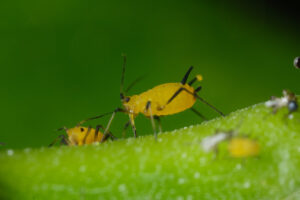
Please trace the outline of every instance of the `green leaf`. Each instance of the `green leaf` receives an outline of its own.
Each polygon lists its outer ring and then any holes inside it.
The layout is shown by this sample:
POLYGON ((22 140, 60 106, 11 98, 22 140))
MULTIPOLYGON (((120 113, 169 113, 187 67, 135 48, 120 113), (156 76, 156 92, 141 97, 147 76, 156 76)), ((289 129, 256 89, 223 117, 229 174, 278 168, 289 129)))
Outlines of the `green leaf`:
POLYGON ((300 118, 299 111, 295 112, 292 119, 286 117, 287 108, 280 109, 278 113, 272 115, 272 110, 263 104, 258 104, 230 114, 225 118, 220 117, 201 124, 159 134, 158 141, 155 141, 153 135, 110 142, 102 144, 79 147, 69 147, 65 146, 49 148, 16 150, 5 150, 0 153, 0 199, 7 199, 300 199, 300 118), (216 129, 225 131, 238 130, 239 134, 254 138, 259 142, 261 150, 259 156, 240 159, 230 157, 227 148, 222 148, 216 158, 213 153, 204 152, 200 144, 202 139, 207 136, 216 133, 216 129))

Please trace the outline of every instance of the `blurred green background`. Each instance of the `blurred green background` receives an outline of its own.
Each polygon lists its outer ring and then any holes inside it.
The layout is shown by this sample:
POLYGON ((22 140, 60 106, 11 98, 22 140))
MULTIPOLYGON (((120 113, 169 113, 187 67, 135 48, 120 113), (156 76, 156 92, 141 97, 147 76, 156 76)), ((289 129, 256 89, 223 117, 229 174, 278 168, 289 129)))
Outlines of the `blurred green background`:
MULTIPOLYGON (((137 77, 145 75, 147 76, 128 93, 131 95, 144 91, 162 83, 180 81, 189 66, 194 65, 193 75, 200 73, 204 76, 203 89, 199 94, 205 99, 227 114, 237 109, 266 100, 272 95, 281 95, 282 89, 287 88, 299 94, 299 81, 300 73, 292 66, 293 58, 300 55, 299 34, 298 24, 279 12, 267 10, 259 4, 249 4, 232 1, 223 2, 215 1, 122 1, 118 0, 106 1, 94 1, 64 0, 42 1, 27 0, 29 1, 0 1, 0 29, 1 103, 1 128, 0 141, 6 143, 5 148, 18 148, 47 146, 59 133, 54 130, 65 125, 69 127, 75 126, 80 120, 109 111, 121 105, 119 95, 122 62, 121 53, 126 53, 128 58, 125 82, 127 86, 137 77)), ((162 121, 164 130, 171 130, 203 121, 189 110, 176 115, 164 117, 162 121)), ((149 120, 143 116, 139 116, 136 121, 138 134, 152 134, 152 129, 149 120)), ((120 136, 122 127, 129 117, 120 113, 113 122, 112 129, 116 136, 120 136)), ((195 107, 209 118, 217 117, 217 113, 198 102, 195 107)), ((106 125, 108 117, 90 123, 93 125, 100 124, 106 125)), ((126 136, 133 136, 129 128, 126 136)))

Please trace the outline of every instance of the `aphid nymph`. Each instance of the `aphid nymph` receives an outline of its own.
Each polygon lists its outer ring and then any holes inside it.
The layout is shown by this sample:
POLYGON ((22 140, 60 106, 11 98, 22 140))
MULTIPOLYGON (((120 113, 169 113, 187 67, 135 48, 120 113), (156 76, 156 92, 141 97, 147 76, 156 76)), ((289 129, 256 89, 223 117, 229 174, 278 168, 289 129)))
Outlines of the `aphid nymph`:
POLYGON ((105 141, 109 138, 113 139, 117 139, 109 132, 104 139, 104 135, 100 130, 104 131, 104 129, 101 125, 97 125, 99 126, 96 126, 96 130, 90 127, 76 126, 72 128, 68 128, 64 127, 57 130, 65 130, 67 135, 62 134, 57 137, 49 146, 53 146, 57 141, 59 138, 60 140, 60 144, 62 144, 70 146, 81 146, 87 144, 91 144, 97 142, 105 141))
POLYGON ((244 136, 238 136, 238 132, 234 131, 217 131, 214 135, 205 137, 202 141, 201 143, 202 149, 206 152, 215 152, 215 156, 218 153, 220 144, 227 141, 227 148, 229 153, 231 157, 238 158, 244 158, 258 155, 260 151, 260 147, 257 141, 249 138, 250 137, 244 136))
MULTIPOLYGON (((71 128, 70 128, 63 127, 57 130, 65 130, 67 135, 62 134, 57 137, 49 146, 53 146, 60 138, 60 144, 62 144, 72 146, 81 146, 87 144, 91 144, 97 142, 103 142, 110 138, 114 140, 116 138, 112 133, 108 131, 106 135, 103 134, 104 128, 102 125, 97 125, 95 130, 91 126, 87 127, 82 126, 83 123, 94 118, 89 118, 89 119, 79 122, 75 127, 71 128)), ((99 116, 96 118, 100 118, 108 114, 110 114, 113 112, 108 112, 110 113, 106 113, 99 116)))
POLYGON ((243 136, 245 137, 240 136, 238 137, 231 138, 228 144, 228 150, 230 154, 231 157, 238 158, 242 158, 255 156, 259 155, 260 151, 260 147, 259 143, 255 140, 248 138, 250 137, 243 136))

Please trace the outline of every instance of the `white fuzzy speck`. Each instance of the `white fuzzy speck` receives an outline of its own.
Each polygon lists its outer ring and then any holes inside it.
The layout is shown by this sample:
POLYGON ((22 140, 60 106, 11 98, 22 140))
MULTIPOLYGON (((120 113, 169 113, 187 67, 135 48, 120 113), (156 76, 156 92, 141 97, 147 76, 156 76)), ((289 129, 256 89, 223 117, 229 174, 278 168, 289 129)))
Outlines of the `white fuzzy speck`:
POLYGON ((83 173, 86 171, 86 166, 85 165, 81 165, 79 169, 80 172, 83 173))
POLYGON ((186 199, 189 200, 193 200, 193 196, 192 195, 188 195, 186 199))
POLYGON ((241 164, 237 164, 235 168, 236 170, 240 170, 242 168, 241 164))
POLYGON ((249 188, 251 184, 249 183, 251 182, 246 181, 248 182, 245 182, 243 186, 245 187, 243 188, 249 188))
POLYGON ((118 190, 121 192, 126 192, 127 189, 125 184, 121 184, 118 186, 118 190))
POLYGON ((8 151, 7 149, 7 154, 8 156, 12 156, 14 153, 15 152, 11 149, 9 149, 8 151))
POLYGON ((158 142, 162 142, 164 140, 162 138, 158 138, 157 140, 158 142))
POLYGON ((200 173, 199 172, 195 172, 194 177, 196 179, 200 178, 200 173))
POLYGON ((185 183, 185 179, 184 178, 180 178, 179 180, 178 178, 178 184, 184 184, 185 183))
POLYGON ((186 152, 185 154, 184 152, 181 156, 181 158, 186 158, 187 156, 186 152))
POLYGON ((207 152, 211 151, 221 142, 225 140, 229 137, 229 134, 227 133, 220 132, 220 133, 210 136, 205 137, 202 141, 201 143, 203 150, 207 152))
POLYGON ((176 197, 177 200, 184 200, 184 197, 180 196, 176 197))
POLYGON ((141 152, 142 150, 142 148, 140 147, 136 147, 135 150, 137 152, 141 152))

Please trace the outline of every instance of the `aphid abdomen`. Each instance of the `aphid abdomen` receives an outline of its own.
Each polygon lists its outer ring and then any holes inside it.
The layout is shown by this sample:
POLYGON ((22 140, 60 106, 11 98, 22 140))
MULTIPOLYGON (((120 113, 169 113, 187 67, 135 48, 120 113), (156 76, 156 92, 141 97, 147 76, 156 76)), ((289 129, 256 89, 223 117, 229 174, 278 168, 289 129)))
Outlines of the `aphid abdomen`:
MULTIPOLYGON (((183 85, 180 83, 167 83, 165 84, 159 85, 139 95, 139 98, 144 101, 142 102, 146 102, 150 101, 151 102, 151 106, 152 114, 158 116, 170 115, 181 112, 193 106, 196 100, 193 95, 190 94, 184 91, 179 94, 171 103, 167 104, 168 101, 172 96, 179 88, 184 87, 188 89, 189 91, 193 92, 193 88, 187 85, 183 85)), ((150 116, 150 112, 145 112, 145 106, 142 105, 144 104, 139 104, 140 108, 139 112, 141 112, 146 116, 150 116)))
POLYGON ((231 139, 228 145, 228 149, 230 153, 231 156, 237 158, 241 158, 245 157, 256 156, 258 155, 260 151, 260 147, 258 143, 254 140, 252 140, 248 138, 237 138, 239 137, 231 139))

